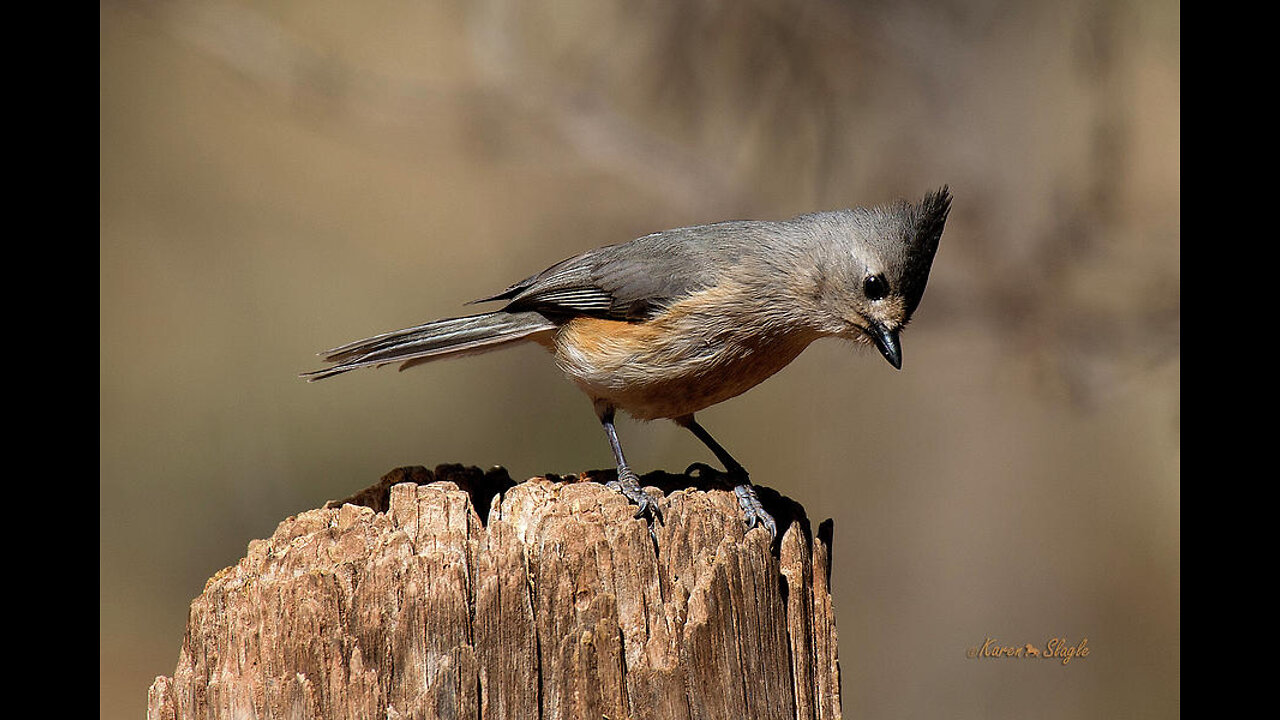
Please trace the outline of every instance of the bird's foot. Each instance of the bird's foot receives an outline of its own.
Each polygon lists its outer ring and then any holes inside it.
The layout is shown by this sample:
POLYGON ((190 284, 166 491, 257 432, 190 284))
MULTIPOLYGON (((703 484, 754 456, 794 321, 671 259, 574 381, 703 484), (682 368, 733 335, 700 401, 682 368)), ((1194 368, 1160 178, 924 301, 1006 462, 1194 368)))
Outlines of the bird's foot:
POLYGON ((744 469, 738 468, 724 473, 704 463, 695 462, 686 469, 685 474, 700 479, 715 477, 726 477, 736 482, 733 489, 739 503, 748 531, 758 526, 765 528, 773 538, 777 538, 777 525, 775 520, 764 508, 744 469))
POLYGON ((606 486, 619 492, 638 507, 634 516, 636 519, 647 518, 652 524, 652 521, 663 522, 661 510, 657 502, 640 487, 638 476, 631 469, 624 466, 618 470, 618 480, 607 483, 606 486))
POLYGON ((754 528, 758 525, 764 527, 775 540, 777 536, 777 526, 774 519, 763 507, 753 487, 748 481, 734 487, 734 494, 738 499, 748 531, 754 528))

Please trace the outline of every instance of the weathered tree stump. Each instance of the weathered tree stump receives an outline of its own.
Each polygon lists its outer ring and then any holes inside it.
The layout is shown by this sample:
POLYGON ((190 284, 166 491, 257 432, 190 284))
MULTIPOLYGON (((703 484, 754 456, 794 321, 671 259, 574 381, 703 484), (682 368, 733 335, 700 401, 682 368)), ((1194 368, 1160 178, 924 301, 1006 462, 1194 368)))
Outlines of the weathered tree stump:
MULTIPOLYGON (((654 473, 642 479, 667 491, 654 535, 623 497, 598 483, 549 477, 513 484, 504 470, 399 468, 353 498, 286 519, 269 539, 250 542, 246 558, 214 576, 193 604, 174 677, 158 677, 149 691, 149 718, 678 718, 840 718, 836 633, 829 584, 830 522, 814 536, 800 506, 762 487, 761 496, 784 532, 774 547, 766 530, 746 531, 731 491, 690 487, 691 478, 654 473)), ((611 472, 587 476, 608 481, 611 472)))

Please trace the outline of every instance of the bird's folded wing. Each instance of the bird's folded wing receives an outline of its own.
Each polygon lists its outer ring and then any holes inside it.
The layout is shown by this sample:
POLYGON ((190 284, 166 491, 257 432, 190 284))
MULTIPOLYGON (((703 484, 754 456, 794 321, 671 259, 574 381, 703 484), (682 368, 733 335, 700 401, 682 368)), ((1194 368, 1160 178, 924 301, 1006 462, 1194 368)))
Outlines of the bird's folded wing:
POLYGON ((673 230, 646 236, 625 243, 598 248, 565 260, 508 288, 501 293, 475 302, 506 300, 509 311, 534 310, 552 316, 588 316, 620 320, 644 321, 679 299, 724 280, 720 276, 730 271, 747 243, 755 242, 757 223, 740 221, 673 230))

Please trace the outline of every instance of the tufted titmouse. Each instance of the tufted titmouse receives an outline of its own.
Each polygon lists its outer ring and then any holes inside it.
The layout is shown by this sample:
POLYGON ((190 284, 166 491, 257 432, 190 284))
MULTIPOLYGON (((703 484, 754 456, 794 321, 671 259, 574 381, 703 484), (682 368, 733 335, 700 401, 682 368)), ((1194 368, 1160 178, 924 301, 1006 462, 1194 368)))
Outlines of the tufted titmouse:
POLYGON ((832 335, 874 345, 895 368, 902 367, 899 335, 921 300, 952 200, 948 188, 926 194, 921 202, 807 214, 786 221, 731 221, 661 232, 579 254, 477 302, 503 301, 506 305, 493 312, 436 321, 354 342, 320 354, 334 366, 303 374, 310 382, 364 367, 402 362, 401 369, 445 357, 483 352, 530 340, 551 350, 560 369, 590 397, 607 434, 618 470, 617 489, 639 506, 636 516, 656 517, 658 509, 627 464, 613 424, 617 408, 641 420, 668 418, 693 432, 727 468, 749 528, 761 524, 776 536, 775 521, 762 507, 744 468, 693 419, 696 412, 745 392, 789 364, 814 340, 832 335))

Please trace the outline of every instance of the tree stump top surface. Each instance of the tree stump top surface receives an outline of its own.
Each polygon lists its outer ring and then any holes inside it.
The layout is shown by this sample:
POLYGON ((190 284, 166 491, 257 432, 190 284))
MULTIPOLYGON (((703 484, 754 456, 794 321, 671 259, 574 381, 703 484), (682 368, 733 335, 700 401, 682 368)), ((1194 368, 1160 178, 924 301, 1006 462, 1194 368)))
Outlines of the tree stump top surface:
POLYGON ((653 473, 641 480, 662 490, 662 522, 650 527, 621 495, 588 478, 611 480, 612 472, 586 473, 576 478, 538 477, 516 485, 504 471, 451 466, 399 468, 353 497, 287 518, 268 539, 252 541, 243 560, 215 575, 193 602, 175 675, 157 678, 149 693, 149 717, 376 718, 831 718, 840 716, 836 636, 829 585, 831 522, 812 533, 801 506, 763 487, 760 495, 782 530, 775 545, 765 530, 746 531, 735 496, 726 489, 700 489, 690 477, 653 473))

